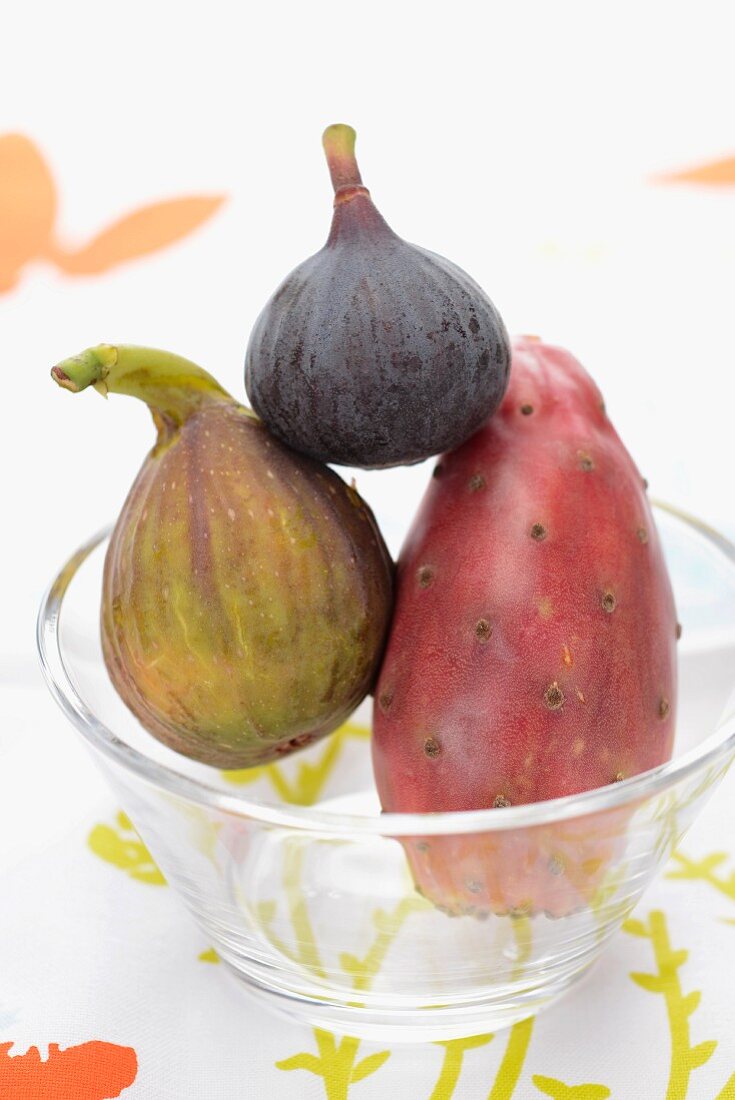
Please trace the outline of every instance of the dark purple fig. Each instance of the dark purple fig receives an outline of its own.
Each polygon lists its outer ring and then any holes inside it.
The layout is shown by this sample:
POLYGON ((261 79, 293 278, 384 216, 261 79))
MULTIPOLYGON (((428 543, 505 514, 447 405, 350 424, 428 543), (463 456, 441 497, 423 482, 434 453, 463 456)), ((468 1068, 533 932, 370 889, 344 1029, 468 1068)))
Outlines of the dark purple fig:
POLYGON ((103 392, 128 394, 144 400, 152 410, 159 436, 132 487, 113 532, 105 561, 101 622, 104 659, 114 687, 145 728, 170 747, 204 763, 232 769, 265 763, 326 735, 339 726, 371 688, 384 645, 392 604, 392 565, 369 507, 332 470, 274 440, 260 420, 226 393, 207 372, 179 356, 143 348, 103 345, 60 363, 51 373, 60 385, 74 392, 92 386, 103 392))
POLYGON ((323 140, 335 192, 332 228, 325 247, 294 270, 278 288, 258 318, 247 350, 245 380, 250 402, 274 434, 294 448, 323 461, 366 467, 382 467, 414 463, 461 444, 498 408, 508 382, 510 355, 508 336, 498 312, 481 288, 462 269, 440 256, 402 240, 386 224, 363 185, 354 154, 355 130, 342 124, 327 128, 323 140))

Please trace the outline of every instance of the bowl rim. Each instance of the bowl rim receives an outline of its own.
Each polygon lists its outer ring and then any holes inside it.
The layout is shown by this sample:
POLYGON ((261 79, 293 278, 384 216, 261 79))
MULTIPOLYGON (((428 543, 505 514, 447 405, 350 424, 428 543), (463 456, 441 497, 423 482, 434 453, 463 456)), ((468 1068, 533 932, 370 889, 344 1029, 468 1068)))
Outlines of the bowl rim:
MULTIPOLYGON (((77 572, 94 550, 108 537, 112 528, 108 526, 97 532, 72 555, 48 587, 41 602, 37 622, 37 645, 43 675, 49 690, 65 715, 92 748, 145 783, 169 794, 215 810, 271 825, 332 836, 426 836, 494 832, 549 825, 627 806, 664 790, 705 768, 727 767, 735 753, 735 710, 728 714, 700 744, 683 754, 624 781, 569 796, 504 808, 501 815, 494 809, 424 813, 343 814, 315 806, 282 805, 245 798, 239 791, 228 792, 152 759, 122 740, 89 709, 75 687, 62 654, 60 624, 64 597, 77 572)), ((706 523, 669 504, 654 500, 652 505, 702 536, 735 569, 735 545, 706 523)))

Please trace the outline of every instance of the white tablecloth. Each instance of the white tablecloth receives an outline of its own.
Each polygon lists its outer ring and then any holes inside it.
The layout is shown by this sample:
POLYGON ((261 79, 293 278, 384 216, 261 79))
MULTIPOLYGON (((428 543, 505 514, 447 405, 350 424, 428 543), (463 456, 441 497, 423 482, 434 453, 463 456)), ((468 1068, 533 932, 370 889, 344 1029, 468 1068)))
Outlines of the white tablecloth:
MULTIPOLYGON (((278 1098, 532 1100, 543 1095, 572 1100, 733 1100, 735 1096, 735 777, 725 783, 669 868, 588 979, 553 1011, 506 1034, 446 1045, 376 1047, 289 1026, 255 1010, 214 958, 149 861, 84 752, 40 685, 35 666, 32 622, 42 589, 72 549, 116 514, 152 437, 150 418, 136 402, 63 394, 47 378, 52 363, 100 340, 168 347, 210 368, 233 393, 242 395, 242 361, 251 323, 279 280, 326 238, 332 198, 318 140, 325 124, 344 120, 357 126, 362 175, 396 231, 459 262, 489 291, 513 332, 534 332, 573 349, 599 382, 612 418, 656 494, 733 531, 732 430, 735 389, 732 314, 735 279, 732 5, 621 2, 608 10, 579 0, 430 3, 341 3, 172 5, 131 0, 118 8, 73 0, 62 5, 12 4, 0 41, 0 359, 3 373, 0 664, 0 1097, 12 1100, 89 1100, 121 1094, 134 1100, 278 1098)), ((395 553, 421 494, 427 469, 356 474, 395 553)))
POLYGON ((134 1100, 239 1100, 275 1096, 289 1100, 376 1100, 387 1095, 414 1100, 532 1100, 545 1095, 564 1100, 730 1100, 735 1098, 734 968, 735 950, 735 773, 729 776, 684 842, 680 851, 588 977, 555 1008, 504 1033, 443 1044, 372 1044, 309 1029, 264 1013, 228 974, 167 886, 72 730, 39 685, 8 691, 0 763, 0 795, 5 833, 0 870, 0 1096, 5 1100, 100 1100, 121 1094, 134 1100))

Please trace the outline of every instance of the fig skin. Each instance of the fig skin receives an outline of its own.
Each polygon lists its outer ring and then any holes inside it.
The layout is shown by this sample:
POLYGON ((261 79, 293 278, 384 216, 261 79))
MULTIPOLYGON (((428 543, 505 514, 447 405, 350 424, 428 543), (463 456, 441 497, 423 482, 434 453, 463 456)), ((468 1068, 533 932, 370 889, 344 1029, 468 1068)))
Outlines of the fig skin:
MULTIPOLYGON (((145 728, 168 746, 196 760, 224 769, 261 765, 312 742, 337 728, 371 689, 382 654, 392 606, 392 564, 370 509, 333 471, 279 444, 255 416, 218 387, 197 391, 180 371, 176 383, 189 402, 183 413, 155 379, 144 380, 131 368, 124 377, 135 380, 125 389, 117 378, 118 392, 155 393, 154 418, 160 433, 128 496, 111 537, 104 568, 101 623, 104 659, 114 687, 145 728)), ((155 353, 119 347, 117 365, 135 359, 145 365, 155 353)), ((57 382, 74 389, 74 359, 55 367, 57 382)), ((115 390, 114 365, 101 384, 115 390)))
POLYGON ((414 463, 462 444, 498 408, 507 387, 510 365, 510 342, 499 312, 474 280, 451 261, 397 237, 377 210, 362 182, 354 156, 355 132, 339 124, 325 131, 324 142, 336 195, 331 232, 324 248, 297 267, 280 285, 257 319, 246 353, 245 384, 251 404, 273 433, 287 444, 322 461, 372 468, 414 463))

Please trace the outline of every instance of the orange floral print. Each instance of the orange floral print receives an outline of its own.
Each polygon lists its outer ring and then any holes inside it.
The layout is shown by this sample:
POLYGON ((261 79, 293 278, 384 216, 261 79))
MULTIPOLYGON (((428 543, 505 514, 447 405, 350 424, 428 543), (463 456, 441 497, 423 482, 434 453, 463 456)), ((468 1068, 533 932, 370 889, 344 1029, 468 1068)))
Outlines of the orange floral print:
POLYGON ((665 183, 678 183, 700 185, 711 187, 735 187, 735 155, 683 169, 661 174, 654 177, 654 182, 665 183))
POLYGON ((210 217, 224 201, 224 196, 190 196, 171 199, 146 205, 124 216, 103 230, 89 242, 78 249, 65 248, 56 238, 57 194, 53 178, 46 162, 37 146, 22 134, 0 134, 0 294, 13 289, 25 264, 46 260, 68 275, 97 275, 118 265, 166 247, 191 232, 210 217))
POLYGON ((110 1100, 119 1096, 136 1078, 138 1066, 136 1052, 131 1048, 100 1041, 91 1041, 61 1050, 58 1044, 50 1044, 48 1060, 42 1061, 38 1048, 32 1046, 25 1054, 13 1056, 9 1054, 12 1043, 0 1043, 0 1096, 5 1100, 110 1100))

